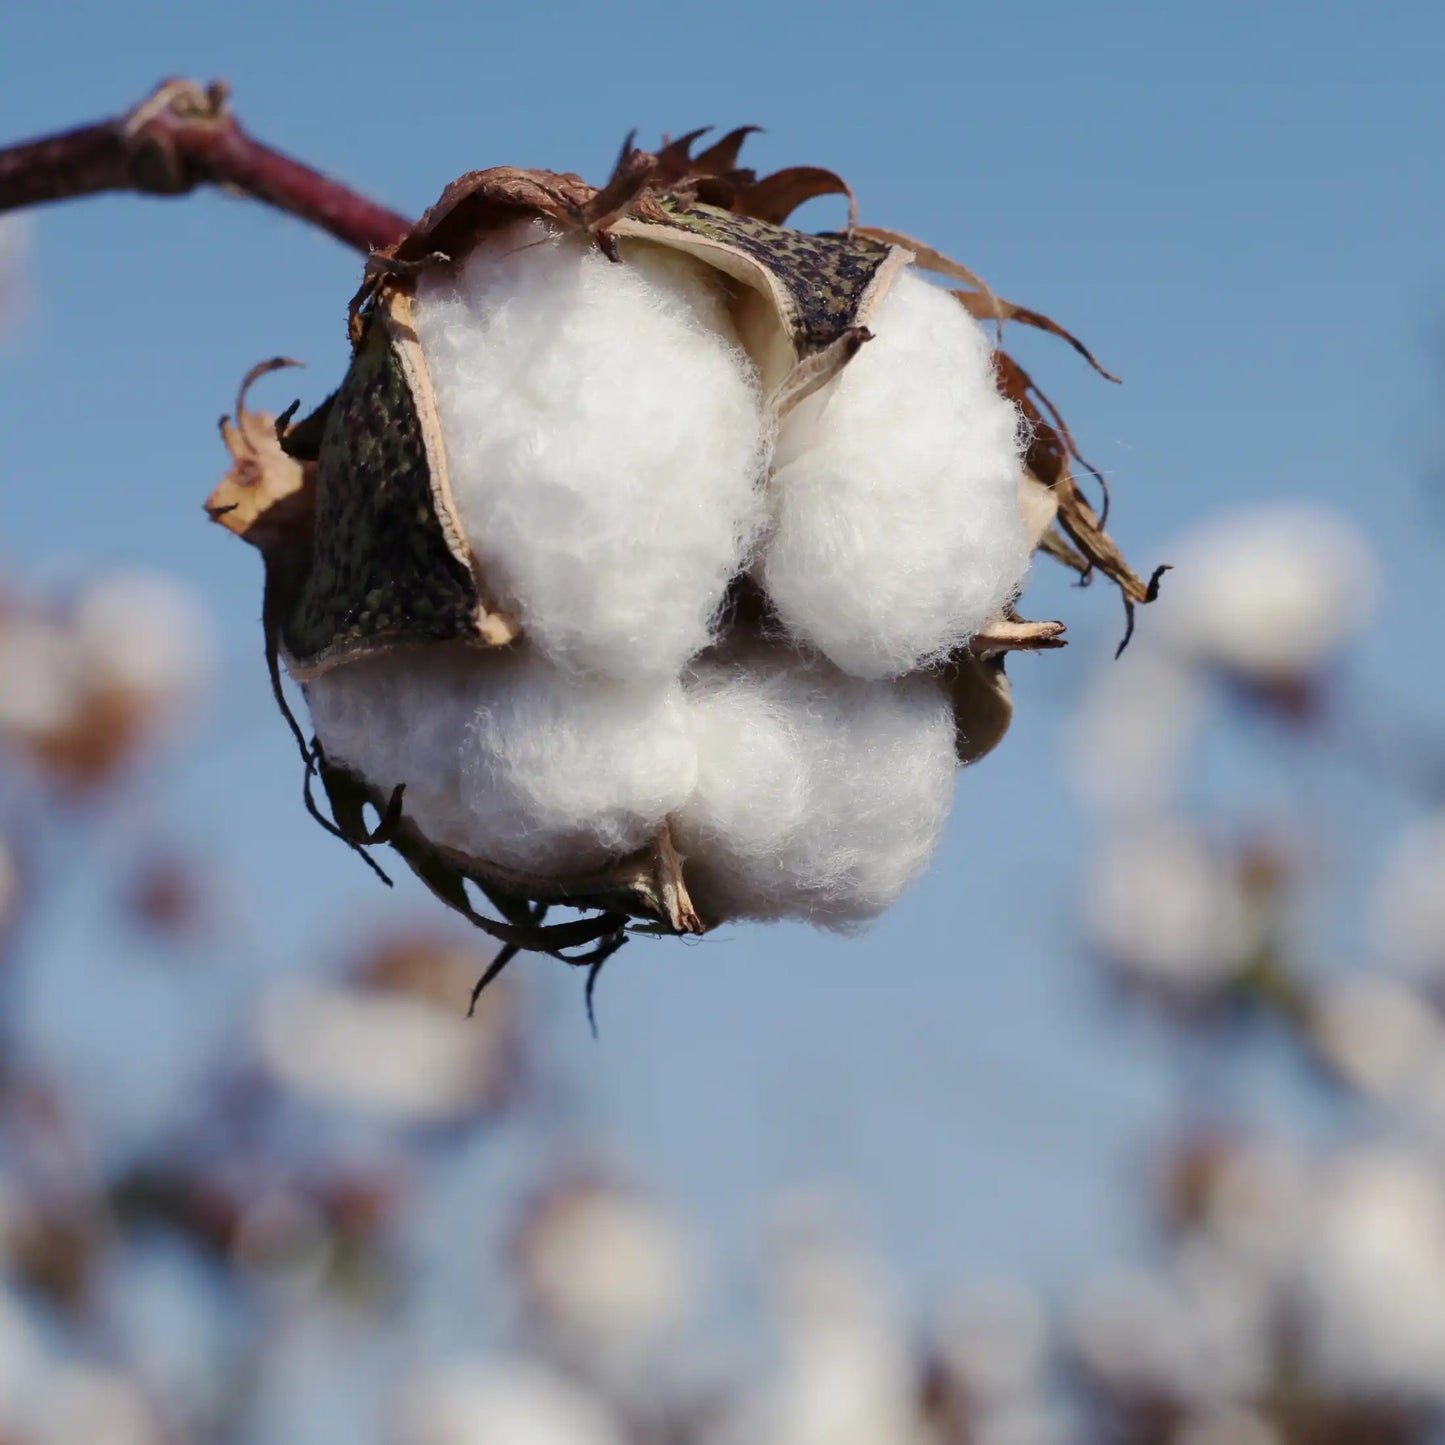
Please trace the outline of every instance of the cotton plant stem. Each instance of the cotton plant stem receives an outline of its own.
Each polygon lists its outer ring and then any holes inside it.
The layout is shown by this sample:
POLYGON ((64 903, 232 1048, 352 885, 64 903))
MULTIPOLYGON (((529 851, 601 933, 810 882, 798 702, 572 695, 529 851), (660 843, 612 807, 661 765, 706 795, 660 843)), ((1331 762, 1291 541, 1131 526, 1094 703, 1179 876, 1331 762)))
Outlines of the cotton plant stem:
POLYGON ((161 196, 183 195, 201 185, 213 185, 248 196, 318 227, 348 246, 364 252, 391 244, 407 230, 411 221, 366 199, 346 186, 251 138, 230 111, 227 87, 221 81, 204 88, 183 78, 163 81, 153 93, 119 118, 0 149, 0 212, 97 193, 122 191, 161 196))

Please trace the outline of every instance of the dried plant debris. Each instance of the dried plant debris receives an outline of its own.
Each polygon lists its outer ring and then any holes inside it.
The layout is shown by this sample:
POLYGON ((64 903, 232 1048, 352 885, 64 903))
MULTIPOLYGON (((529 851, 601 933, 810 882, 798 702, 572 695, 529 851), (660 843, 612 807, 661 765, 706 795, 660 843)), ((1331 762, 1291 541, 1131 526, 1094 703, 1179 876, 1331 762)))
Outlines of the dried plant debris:
POLYGON ((235 465, 207 503, 211 516, 261 549, 266 568, 265 641, 280 702, 282 667, 303 687, 316 737, 296 723, 313 813, 356 849, 390 845, 438 897, 504 945, 487 979, 524 948, 598 968, 629 933, 698 934, 729 919, 794 917, 849 928, 885 910, 926 865, 948 814, 956 766, 975 762, 1000 742, 1013 713, 1006 654, 1063 646, 1063 622, 1028 622, 1016 608, 1034 552, 1111 578, 1131 613, 1157 589, 1130 570, 1072 473, 1087 466, 1053 405, 982 327, 1018 322, 1059 336, 1108 377, 1081 342, 1043 315, 1002 299, 969 269, 902 233, 859 225, 854 195, 834 172, 801 166, 760 178, 739 164, 747 126, 702 149, 698 131, 646 153, 628 141, 604 186, 567 174, 500 167, 461 176, 401 239, 370 256, 349 316, 354 359, 337 393, 304 421, 247 410, 248 379, 222 433, 235 465), (786 225, 797 206, 826 194, 847 198, 848 228, 814 236, 786 225))

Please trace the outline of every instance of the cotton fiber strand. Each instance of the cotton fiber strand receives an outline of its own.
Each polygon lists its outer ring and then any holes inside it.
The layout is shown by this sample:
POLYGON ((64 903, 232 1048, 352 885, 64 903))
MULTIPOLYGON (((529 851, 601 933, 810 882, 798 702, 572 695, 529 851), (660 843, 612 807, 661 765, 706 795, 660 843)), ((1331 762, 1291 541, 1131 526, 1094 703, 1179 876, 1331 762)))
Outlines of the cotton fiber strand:
POLYGON ((696 781, 696 760, 683 693, 677 681, 628 685, 573 675, 528 652, 489 653, 462 646, 433 644, 396 650, 340 666, 305 685, 318 738, 328 760, 356 771, 384 794, 405 783, 403 813, 432 843, 510 869, 562 878, 603 866, 646 845, 668 813, 681 805, 696 781))
POLYGON ((709 641, 715 613, 762 521, 766 434, 754 368, 735 338, 717 271, 664 247, 622 241, 622 262, 613 264, 591 242, 527 221, 488 239, 466 260, 458 276, 428 271, 416 297, 415 322, 435 387, 452 488, 470 544, 502 606, 517 612, 527 637, 561 664, 625 679, 673 674, 709 641))
POLYGON ((761 581, 790 633, 818 648, 845 672, 870 679, 902 675, 957 648, 1016 593, 1026 573, 1031 551, 1019 503, 1019 415, 995 386, 987 336, 950 295, 907 270, 898 278, 869 324, 874 335, 837 379, 792 412, 780 426, 771 491, 774 525, 761 565, 761 581))
POLYGON ((899 681, 859 681, 783 647, 756 646, 696 665, 687 685, 698 751, 698 785, 673 824, 692 896, 705 917, 806 918, 825 927, 844 928, 882 913, 923 869, 939 840, 951 803, 956 765, 953 713, 937 679, 922 676, 899 681))

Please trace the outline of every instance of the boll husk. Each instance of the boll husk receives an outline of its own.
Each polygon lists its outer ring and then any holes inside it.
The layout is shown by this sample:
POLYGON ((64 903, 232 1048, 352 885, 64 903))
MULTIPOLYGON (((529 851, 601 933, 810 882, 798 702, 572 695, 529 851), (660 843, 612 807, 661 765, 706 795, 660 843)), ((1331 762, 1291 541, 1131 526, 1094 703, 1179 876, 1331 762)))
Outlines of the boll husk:
POLYGON ((273 688, 305 755, 312 812, 356 849, 386 841, 441 898, 513 949, 588 946, 598 962, 632 929, 697 933, 731 918, 801 918, 848 928, 886 909, 926 864, 948 815, 954 770, 997 746, 1012 716, 1006 653, 1061 645, 1062 622, 1025 622, 1014 608, 1036 549, 1118 583, 1128 611, 1154 594, 1125 564, 1073 478, 1074 441, 1027 375, 985 336, 980 322, 1017 320, 1075 341, 1046 318, 1002 300, 959 264, 900 234, 858 225, 848 188, 832 173, 803 167, 759 179, 736 163, 746 127, 695 156, 690 135, 652 154, 628 147, 603 188, 566 174, 498 168, 462 176, 408 234, 371 258, 351 312, 352 363, 337 393, 301 422, 248 410, 245 386, 223 434, 235 466, 207 503, 213 517, 260 548, 266 565, 264 628, 273 688), (826 193, 849 195, 847 230, 810 236, 785 224, 797 204, 826 193), (282 669, 304 689, 315 736, 296 723, 282 689, 282 669), (542 922, 553 902, 583 910, 565 925, 542 922), (468 886, 478 886, 502 917, 480 914, 468 886), (332 806, 327 820, 311 798, 314 774, 332 806))

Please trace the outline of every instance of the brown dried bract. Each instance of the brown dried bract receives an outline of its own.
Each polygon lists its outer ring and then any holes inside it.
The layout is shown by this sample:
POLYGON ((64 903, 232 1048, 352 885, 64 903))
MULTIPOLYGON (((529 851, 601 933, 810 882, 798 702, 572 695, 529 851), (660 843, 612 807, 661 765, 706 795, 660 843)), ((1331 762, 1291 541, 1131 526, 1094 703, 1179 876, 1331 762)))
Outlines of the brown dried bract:
POLYGON ((220 419, 221 437, 233 461, 232 468, 211 493, 204 506, 210 518, 266 553, 303 535, 309 541, 313 507, 309 466, 293 457, 282 444, 282 435, 272 414, 247 409, 246 399, 252 385, 265 374, 301 364, 286 358, 275 358, 252 367, 241 383, 233 416, 220 419))

